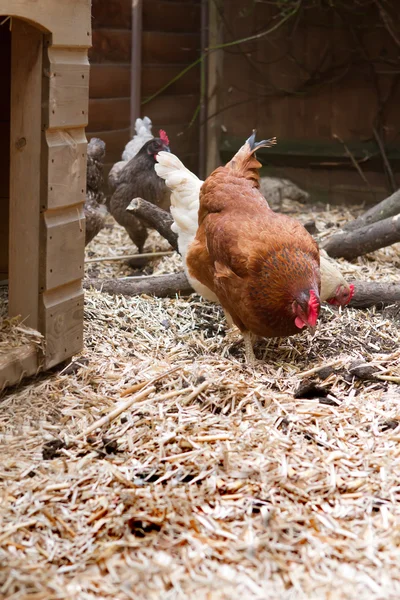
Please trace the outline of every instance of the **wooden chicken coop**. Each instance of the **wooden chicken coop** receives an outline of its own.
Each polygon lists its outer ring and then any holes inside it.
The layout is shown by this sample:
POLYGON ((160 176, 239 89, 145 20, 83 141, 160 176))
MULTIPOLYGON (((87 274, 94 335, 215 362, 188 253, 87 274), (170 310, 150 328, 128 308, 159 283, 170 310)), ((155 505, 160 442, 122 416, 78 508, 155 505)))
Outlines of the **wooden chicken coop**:
POLYGON ((8 280, 8 309, 10 317, 21 315, 24 324, 42 334, 44 344, 39 351, 32 345, 14 347, 0 356, 0 388, 17 382, 22 377, 58 364, 81 350, 83 343, 83 295, 81 282, 84 272, 84 220, 83 207, 86 189, 86 145, 85 128, 88 116, 89 76, 88 48, 91 44, 91 0, 0 0, 0 77, 1 81, 0 116, 0 280, 8 280))

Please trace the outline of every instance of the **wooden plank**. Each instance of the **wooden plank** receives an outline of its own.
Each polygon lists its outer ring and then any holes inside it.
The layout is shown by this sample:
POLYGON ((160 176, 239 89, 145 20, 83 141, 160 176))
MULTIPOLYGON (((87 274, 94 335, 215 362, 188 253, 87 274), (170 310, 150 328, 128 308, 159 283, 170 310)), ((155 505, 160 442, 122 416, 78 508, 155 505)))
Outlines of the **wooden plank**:
MULTIPOLYGON (((257 123, 257 104, 255 100, 256 92, 254 88, 254 70, 250 70, 249 60, 256 58, 257 44, 252 42, 230 48, 224 51, 223 66, 223 84, 220 89, 219 108, 224 111, 221 114, 221 122, 230 134, 239 136, 246 139, 251 131, 257 123)), ((247 11, 239 19, 238 16, 243 9, 243 3, 239 0, 232 0, 224 3, 224 18, 229 25, 229 36, 225 41, 237 40, 248 36, 250 31, 258 30, 258 25, 254 28, 254 16, 251 10, 247 11)))
POLYGON ((0 54, 1 58, 0 67, 1 92, 0 97, 0 122, 9 122, 10 104, 11 59, 11 33, 8 27, 0 27, 0 54))
MULTIPOLYGON (((306 159, 315 165, 321 162, 333 161, 337 161, 354 168, 341 143, 335 140, 311 139, 299 140, 290 138, 280 139, 276 145, 270 148, 261 148, 257 153, 265 158, 269 156, 276 156, 295 157, 301 159, 306 159)), ((370 168, 379 156, 375 143, 371 140, 366 141, 349 141, 347 145, 352 154, 358 159, 362 159, 367 156, 371 156, 367 163, 365 161, 363 168, 370 168)), ((221 143, 221 150, 232 152, 232 156, 243 144, 243 138, 224 134, 221 143)), ((396 163, 400 162, 400 149, 398 145, 394 143, 387 146, 387 151, 388 157, 396 163)))
POLYGON ((372 87, 370 74, 358 69, 358 71, 352 70, 339 82, 332 84, 331 89, 332 116, 331 119, 332 135, 336 135, 345 141, 373 138, 373 127, 378 108, 376 93, 372 87), (355 96, 362 97, 363 101, 358 103, 355 106, 354 101, 355 96))
MULTIPOLYGON (((328 83, 309 93, 304 100, 304 107, 305 139, 332 140, 332 86, 328 83)), ((327 61, 332 61, 333 45, 333 28, 320 27, 312 25, 305 20, 305 41, 306 45, 304 63, 311 74, 317 69, 324 52, 327 56, 327 61)), ((317 18, 317 15, 307 15, 307 19, 317 18)))
MULTIPOLYGON (((144 105, 143 109, 151 119, 153 123, 162 122, 166 127, 167 135, 169 125, 173 125, 183 123, 190 123, 194 115, 196 109, 199 103, 199 95, 160 95, 144 105)), ((153 128, 153 133, 157 130, 153 128)))
POLYGON ((0 14, 18 17, 36 24, 44 31, 52 32, 52 43, 57 46, 64 46, 62 47, 74 46, 86 48, 91 45, 91 0, 40 0, 40 2, 23 0, 0 0, 0 14))
POLYGON ((38 330, 39 234, 40 204, 40 167, 42 76, 42 58, 43 36, 41 32, 27 23, 16 19, 13 24, 12 47, 11 118, 11 135, 10 154, 11 160, 10 183, 10 199, 9 312, 10 316, 21 315, 26 325, 38 330))
POLYGON ((0 84, 1 88, 0 99, 0 205, 0 278, 4 278, 8 271, 9 209, 9 181, 10 159, 10 110, 11 76, 11 34, 8 27, 0 27, 0 53, 1 57, 0 66, 0 84))
POLYGON ((140 111, 142 94, 141 89, 142 54, 142 38, 143 26, 142 22, 143 0, 135 0, 132 4, 132 20, 131 69, 131 93, 130 116, 130 133, 133 138, 135 131, 135 122, 141 115, 140 111))
MULTIPOLYGON (((303 97, 294 94, 303 81, 304 73, 292 57, 298 57, 302 61, 304 46, 304 32, 301 28, 301 17, 299 17, 297 27, 294 29, 294 19, 279 27, 275 32, 257 41, 257 61, 256 66, 259 70, 259 76, 248 67, 249 74, 256 79, 256 90, 259 96, 256 101, 258 106, 257 127, 261 138, 270 137, 276 135, 279 143, 280 138, 291 138, 302 137, 303 127, 303 121, 301 117, 303 108, 303 97)), ((279 20, 281 16, 276 14, 276 7, 259 4, 256 9, 257 22, 262 29, 268 29, 273 19, 279 20)))
POLYGON ((1 166, 0 173, 0 197, 8 197, 9 193, 9 180, 10 158, 10 120, 6 121, 0 122, 0 162, 1 166))
POLYGON ((89 122, 88 127, 93 130, 99 130, 103 131, 121 129, 126 128, 130 126, 130 97, 125 98, 91 99, 89 103, 89 122))
POLYGON ((10 349, 6 354, 0 354, 0 392, 6 387, 18 384, 23 378, 35 375, 41 369, 41 361, 37 346, 33 344, 27 344, 20 347, 10 349))
MULTIPOLYGON (((186 65, 167 65, 143 65, 142 70, 142 97, 145 98, 155 93, 167 84, 174 78, 184 69, 186 65)), ((175 95, 182 94, 200 93, 200 68, 197 66, 193 68, 171 85, 168 88, 163 94, 171 94, 175 95)))
POLYGON ((81 351, 83 344, 83 319, 84 297, 80 281, 75 281, 70 284, 54 290, 44 293, 42 297, 43 311, 43 320, 45 323, 44 333, 46 340, 46 349, 45 368, 49 368, 69 358, 73 355, 81 351))
POLYGON ((125 63, 130 64, 131 60, 131 30, 119 30, 103 29, 93 31, 93 42, 92 47, 89 52, 89 57, 90 63, 125 63))
POLYGON ((145 0, 143 3, 143 30, 148 31, 181 32, 198 32, 200 28, 200 3, 188 1, 183 2, 171 1, 166 2, 162 0, 145 0))
MULTIPOLYGON (((223 72, 223 51, 219 50, 208 55, 207 62, 207 135, 206 172, 206 176, 221 164, 219 149, 219 143, 221 131, 221 118, 218 114, 219 100, 219 89, 222 82, 223 72)), ((214 47, 220 45, 223 39, 223 25, 220 19, 218 9, 222 7, 220 2, 215 1, 209 4, 209 36, 208 43, 209 47, 214 47)))
POLYGON ((4 279, 8 272, 8 253, 9 230, 9 198, 0 197, 0 271, 1 279, 4 279))
POLYGON ((89 64, 86 50, 52 49, 48 48, 49 67, 45 71, 49 78, 48 122, 48 128, 86 126, 88 117, 89 64))
POLYGON ((75 354, 82 347, 83 314, 77 311, 75 293, 71 295, 71 284, 81 295, 81 281, 83 277, 85 225, 83 211, 86 183, 86 138, 82 124, 87 121, 89 85, 87 51, 71 51, 64 49, 54 49, 50 47, 47 52, 49 78, 43 80, 50 84, 44 87, 44 94, 49 93, 49 101, 44 103, 44 117, 50 112, 49 124, 51 128, 44 131, 42 141, 42 190, 46 190, 42 203, 42 222, 40 242, 41 258, 39 273, 40 298, 39 303, 39 330, 46 336, 45 369, 75 354), (58 312, 47 310, 52 297, 59 308, 58 312), (57 97, 56 112, 51 111, 57 97))
POLYGON ((147 31, 143 31, 142 36, 142 64, 155 63, 159 63, 163 64, 168 63, 189 64, 197 59, 200 55, 200 35, 189 33, 171 33, 147 31))
POLYGON ((83 277, 84 254, 81 250, 84 248, 85 228, 85 223, 83 209, 82 205, 77 205, 55 211, 49 211, 44 214, 46 243, 46 257, 44 289, 49 290, 66 284, 79 279, 83 277))
MULTIPOLYGON (((130 64, 91 64, 90 69, 90 81, 89 88, 90 98, 94 99, 99 98, 125 98, 130 96, 130 64)), ((89 112, 89 120, 90 118, 90 110, 89 112)))
POLYGON ((131 29, 132 4, 132 0, 92 0, 92 25, 93 29, 103 28, 124 29, 131 29))
POLYGON ((87 142, 83 129, 73 129, 69 130, 47 130, 46 139, 48 150, 46 164, 48 172, 48 188, 47 201, 43 204, 44 209, 56 209, 64 206, 75 205, 79 202, 84 203, 86 192, 86 152, 87 142))

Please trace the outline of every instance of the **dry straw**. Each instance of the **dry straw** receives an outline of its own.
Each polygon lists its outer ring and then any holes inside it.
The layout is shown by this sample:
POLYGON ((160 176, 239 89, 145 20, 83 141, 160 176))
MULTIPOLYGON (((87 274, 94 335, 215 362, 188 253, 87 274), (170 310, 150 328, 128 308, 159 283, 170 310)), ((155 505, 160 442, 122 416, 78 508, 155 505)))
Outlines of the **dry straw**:
MULTIPOLYGON (((243 364, 243 344, 235 331, 228 332, 220 309, 194 296, 188 299, 123 298, 87 292, 85 310, 85 351, 68 367, 4 394, 0 401, 1 464, 0 469, 0 597, 12 600, 234 599, 238 598, 299 599, 400 598, 400 394, 399 307, 365 311, 324 309, 314 340, 305 333, 293 338, 260 342, 255 353, 263 361, 252 370, 243 364), (308 391, 294 394, 300 384, 308 386, 308 391)), ((396 246, 342 266, 355 279, 397 280, 400 263, 400 249, 396 246)), ((87 250, 88 258, 133 253, 125 232, 116 227, 103 231, 87 250)), ((304 220, 314 217, 321 232, 331 231, 349 216, 343 208, 323 212, 285 201, 284 211, 302 211, 304 220)), ((127 276, 132 271, 120 261, 104 261, 86 266, 90 276, 127 276)), ((32 339, 19 325, 5 322, 0 332, 0 349, 32 339)), ((153 262, 144 274, 171 272, 182 267, 175 254, 153 262)), ((167 251, 166 245, 153 234, 148 250, 167 251)))

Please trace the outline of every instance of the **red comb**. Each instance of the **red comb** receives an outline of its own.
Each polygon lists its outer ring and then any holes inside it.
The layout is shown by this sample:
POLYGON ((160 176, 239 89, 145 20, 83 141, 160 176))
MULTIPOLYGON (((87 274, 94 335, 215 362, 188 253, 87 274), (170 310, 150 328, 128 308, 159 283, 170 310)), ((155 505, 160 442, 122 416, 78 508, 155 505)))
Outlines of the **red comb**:
POLYGON ((318 299, 314 291, 310 289, 310 298, 308 304, 309 309, 308 312, 308 324, 312 327, 316 325, 317 319, 318 317, 320 304, 318 299))
POLYGON ((159 132, 159 136, 162 141, 168 146, 169 146, 169 139, 165 131, 164 130, 160 130, 159 132))

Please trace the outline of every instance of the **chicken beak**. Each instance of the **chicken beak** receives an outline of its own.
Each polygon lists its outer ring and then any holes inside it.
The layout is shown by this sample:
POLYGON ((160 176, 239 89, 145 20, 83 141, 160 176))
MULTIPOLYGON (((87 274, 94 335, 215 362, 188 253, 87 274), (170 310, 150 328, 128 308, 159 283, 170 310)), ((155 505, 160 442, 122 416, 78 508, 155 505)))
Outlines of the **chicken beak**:
POLYGON ((314 336, 316 331, 316 326, 311 327, 310 325, 308 328, 310 333, 311 333, 312 336, 314 336))

